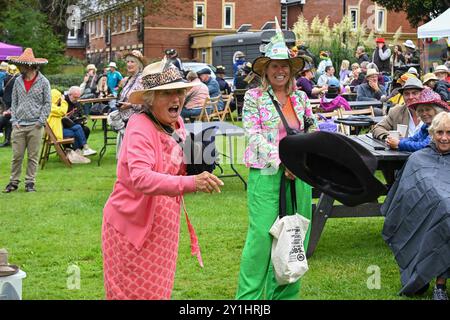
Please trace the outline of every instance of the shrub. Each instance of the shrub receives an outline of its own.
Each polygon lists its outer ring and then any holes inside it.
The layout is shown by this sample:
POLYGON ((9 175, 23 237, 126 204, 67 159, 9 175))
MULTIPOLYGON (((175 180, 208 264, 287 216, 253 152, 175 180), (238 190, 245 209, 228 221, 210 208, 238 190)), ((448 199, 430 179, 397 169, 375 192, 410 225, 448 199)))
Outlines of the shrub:
POLYGON ((77 74, 56 74, 52 75, 46 75, 46 76, 50 83, 52 87, 52 88, 56 88, 61 91, 60 88, 64 88, 66 90, 72 86, 79 86, 83 81, 83 75, 77 74))

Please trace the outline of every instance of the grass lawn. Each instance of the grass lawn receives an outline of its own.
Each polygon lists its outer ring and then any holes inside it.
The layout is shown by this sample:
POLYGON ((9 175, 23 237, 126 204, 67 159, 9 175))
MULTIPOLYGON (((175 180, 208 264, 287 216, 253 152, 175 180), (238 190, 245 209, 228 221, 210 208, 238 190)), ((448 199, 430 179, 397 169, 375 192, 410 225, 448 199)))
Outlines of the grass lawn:
MULTIPOLYGON (((74 165, 72 169, 66 168, 53 154, 45 169, 38 171, 36 187, 37 193, 25 193, 23 183, 17 192, 6 194, 0 193, 0 248, 5 247, 10 253, 10 263, 19 265, 28 275, 23 284, 23 299, 104 299, 101 248, 101 233, 102 209, 112 189, 115 178, 115 149, 109 146, 101 165, 97 166, 98 155, 92 156, 92 163, 85 165, 74 165), (72 277, 71 265, 80 267, 80 288, 69 290, 72 277)), ((404 299, 397 295, 400 285, 398 268, 390 251, 381 238, 383 218, 354 218, 350 219, 329 219, 314 256, 309 260, 310 269, 303 278, 300 299, 404 299), (368 289, 367 282, 372 273, 366 272, 371 265, 380 268, 381 289, 368 289)), ((240 257, 246 234, 247 225, 246 194, 241 181, 236 178, 224 178, 225 185, 220 194, 192 194, 185 197, 190 218, 198 234, 205 266, 202 270, 195 259, 190 256, 189 238, 184 217, 181 217, 181 236, 177 271, 172 299, 233 299, 236 288, 240 257)), ((10 172, 11 148, 0 148, 0 188, 4 188, 8 182, 10 172)), ((100 151, 102 143, 102 132, 98 128, 92 132, 89 142, 93 149, 100 151)), ((240 164, 237 169, 247 177, 247 169, 240 164)))

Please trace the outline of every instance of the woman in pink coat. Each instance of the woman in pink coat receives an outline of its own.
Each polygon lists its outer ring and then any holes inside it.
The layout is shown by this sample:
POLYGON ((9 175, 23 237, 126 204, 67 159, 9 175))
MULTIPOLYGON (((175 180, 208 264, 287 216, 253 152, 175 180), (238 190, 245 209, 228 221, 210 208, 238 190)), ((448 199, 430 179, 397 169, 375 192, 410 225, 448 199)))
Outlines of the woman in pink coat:
POLYGON ((133 92, 128 99, 131 103, 144 105, 144 112, 133 115, 129 120, 117 166, 117 178, 113 191, 105 205, 102 232, 102 249, 103 253, 106 299, 170 299, 174 281, 178 248, 180 212, 182 197, 184 193, 200 191, 209 193, 220 192, 219 186, 224 184, 215 176, 207 172, 194 176, 185 176, 185 164, 183 164, 183 151, 178 142, 183 141, 186 135, 183 122, 180 116, 184 100, 186 88, 196 85, 183 80, 177 68, 162 61, 150 65, 145 68, 142 75, 143 90, 133 92))

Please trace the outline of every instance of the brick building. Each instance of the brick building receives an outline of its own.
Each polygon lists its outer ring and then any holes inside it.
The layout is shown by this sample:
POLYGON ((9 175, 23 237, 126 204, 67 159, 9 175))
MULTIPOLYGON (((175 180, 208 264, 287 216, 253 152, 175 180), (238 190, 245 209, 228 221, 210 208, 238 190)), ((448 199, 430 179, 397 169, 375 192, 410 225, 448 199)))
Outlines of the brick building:
POLYGON ((377 34, 388 38, 392 37, 398 27, 402 26, 402 39, 416 39, 416 30, 410 26, 404 13, 389 12, 368 0, 259 0, 175 0, 164 10, 153 15, 150 8, 143 9, 132 5, 132 1, 120 1, 120 3, 85 17, 83 21, 83 30, 77 35, 72 34, 68 38, 67 54, 78 56, 84 53, 89 62, 98 63, 116 59, 132 49, 140 49, 150 61, 162 58, 164 49, 175 48, 183 60, 195 60, 211 63, 211 43, 214 36, 234 33, 242 24, 251 24, 250 31, 259 31, 266 22, 277 16, 283 28, 291 28, 301 13, 310 22, 317 14, 322 19, 328 15, 331 25, 341 20, 345 9, 347 14, 350 14, 355 25, 364 23, 373 28, 377 34))

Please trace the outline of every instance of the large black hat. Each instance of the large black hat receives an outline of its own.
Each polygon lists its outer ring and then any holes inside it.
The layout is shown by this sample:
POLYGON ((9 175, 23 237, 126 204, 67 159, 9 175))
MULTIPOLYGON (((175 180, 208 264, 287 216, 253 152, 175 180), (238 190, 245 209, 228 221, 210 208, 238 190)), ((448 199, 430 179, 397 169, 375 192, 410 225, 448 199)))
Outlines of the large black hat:
POLYGON ((375 201, 378 197, 386 191, 385 186, 378 180, 373 175, 377 167, 377 159, 365 148, 349 138, 341 134, 322 131, 317 132, 288 136, 280 141, 279 150, 280 159, 287 168, 298 177, 307 183, 344 204, 348 206, 353 206, 367 202, 375 201))

